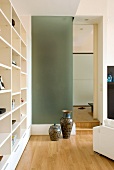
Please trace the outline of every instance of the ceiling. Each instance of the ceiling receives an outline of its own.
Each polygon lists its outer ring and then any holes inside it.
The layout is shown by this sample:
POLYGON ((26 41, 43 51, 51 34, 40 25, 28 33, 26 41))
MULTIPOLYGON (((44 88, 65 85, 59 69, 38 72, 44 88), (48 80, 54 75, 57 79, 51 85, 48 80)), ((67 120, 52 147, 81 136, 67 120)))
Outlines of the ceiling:
POLYGON ((23 15, 40 16, 75 16, 80 0, 11 0, 13 5, 18 13, 19 15, 23 15))
POLYGON ((73 22, 73 46, 81 46, 82 44, 86 44, 87 41, 91 41, 92 43, 93 31, 93 25, 96 24, 97 24, 101 21, 102 17, 98 16, 75 16, 73 22))
POLYGON ((81 46, 81 45, 86 43, 89 38, 90 43, 92 41, 93 35, 93 25, 84 25, 80 24, 82 25, 73 25, 73 45, 76 46, 81 46))
POLYGON ((77 24, 82 25, 80 24, 85 25, 90 25, 97 24, 101 21, 102 17, 98 16, 75 16, 73 21, 73 25, 79 25, 77 24))

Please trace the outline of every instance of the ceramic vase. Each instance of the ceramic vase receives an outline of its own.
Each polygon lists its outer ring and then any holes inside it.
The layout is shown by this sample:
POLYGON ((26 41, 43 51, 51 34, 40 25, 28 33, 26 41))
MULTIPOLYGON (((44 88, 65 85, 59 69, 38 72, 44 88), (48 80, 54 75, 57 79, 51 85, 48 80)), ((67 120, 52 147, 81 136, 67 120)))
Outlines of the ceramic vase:
POLYGON ((71 117, 71 112, 73 111, 67 110, 62 110, 63 114, 63 116, 60 120, 60 122, 62 133, 64 139, 66 139, 70 138, 71 130, 72 132, 73 121, 71 117))
POLYGON ((12 19, 12 24, 13 28, 15 25, 15 21, 16 20, 12 19))
POLYGON ((60 126, 59 126, 55 124, 51 126, 50 125, 49 131, 50 139, 53 141, 58 141, 60 137, 61 133, 61 129, 60 126))

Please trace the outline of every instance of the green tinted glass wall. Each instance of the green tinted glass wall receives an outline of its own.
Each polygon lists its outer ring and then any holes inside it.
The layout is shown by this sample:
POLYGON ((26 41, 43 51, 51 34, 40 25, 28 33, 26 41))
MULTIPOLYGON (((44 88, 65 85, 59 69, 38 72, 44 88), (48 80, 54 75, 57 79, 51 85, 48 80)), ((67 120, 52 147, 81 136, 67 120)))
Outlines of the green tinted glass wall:
POLYGON ((72 100, 73 72, 73 63, 72 48, 73 38, 72 17, 41 17, 34 16, 32 19, 32 124, 46 124, 59 123, 62 116, 62 109, 68 109, 72 110, 72 100))

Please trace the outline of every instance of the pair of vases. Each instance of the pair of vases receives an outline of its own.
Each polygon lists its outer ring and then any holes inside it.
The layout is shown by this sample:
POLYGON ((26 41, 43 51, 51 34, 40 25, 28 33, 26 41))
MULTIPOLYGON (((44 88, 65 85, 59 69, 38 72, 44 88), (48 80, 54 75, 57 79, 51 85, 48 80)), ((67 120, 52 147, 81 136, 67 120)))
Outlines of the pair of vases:
POLYGON ((53 141, 58 141, 61 135, 61 130, 62 132, 63 138, 66 139, 70 138, 70 136, 73 124, 73 121, 71 117, 71 112, 73 111, 67 110, 63 110, 63 116, 60 120, 60 121, 61 129, 60 127, 60 126, 59 126, 55 124, 51 126, 50 125, 49 131, 50 139, 53 141))

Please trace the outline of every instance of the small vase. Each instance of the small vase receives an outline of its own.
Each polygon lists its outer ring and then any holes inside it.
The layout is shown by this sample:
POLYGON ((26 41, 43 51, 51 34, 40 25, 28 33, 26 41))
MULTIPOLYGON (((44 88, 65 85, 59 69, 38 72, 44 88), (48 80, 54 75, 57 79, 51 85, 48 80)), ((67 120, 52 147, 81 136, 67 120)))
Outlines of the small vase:
POLYGON ((0 76, 0 90, 1 90, 5 89, 4 82, 3 84, 2 76, 0 76))
POLYGON ((110 74, 108 74, 107 82, 113 82, 113 76, 110 74))
POLYGON ((13 18, 12 20, 12 26, 14 27, 15 26, 15 22, 13 18))
POLYGON ((50 139, 53 141, 58 141, 60 137, 61 133, 61 131, 60 126, 59 126, 55 124, 51 126, 50 125, 49 131, 50 139))
POLYGON ((71 130, 72 132, 73 121, 71 117, 71 112, 73 111, 67 110, 62 110, 63 114, 63 116, 60 120, 61 128, 64 140, 65 139, 66 139, 70 138, 71 130))

